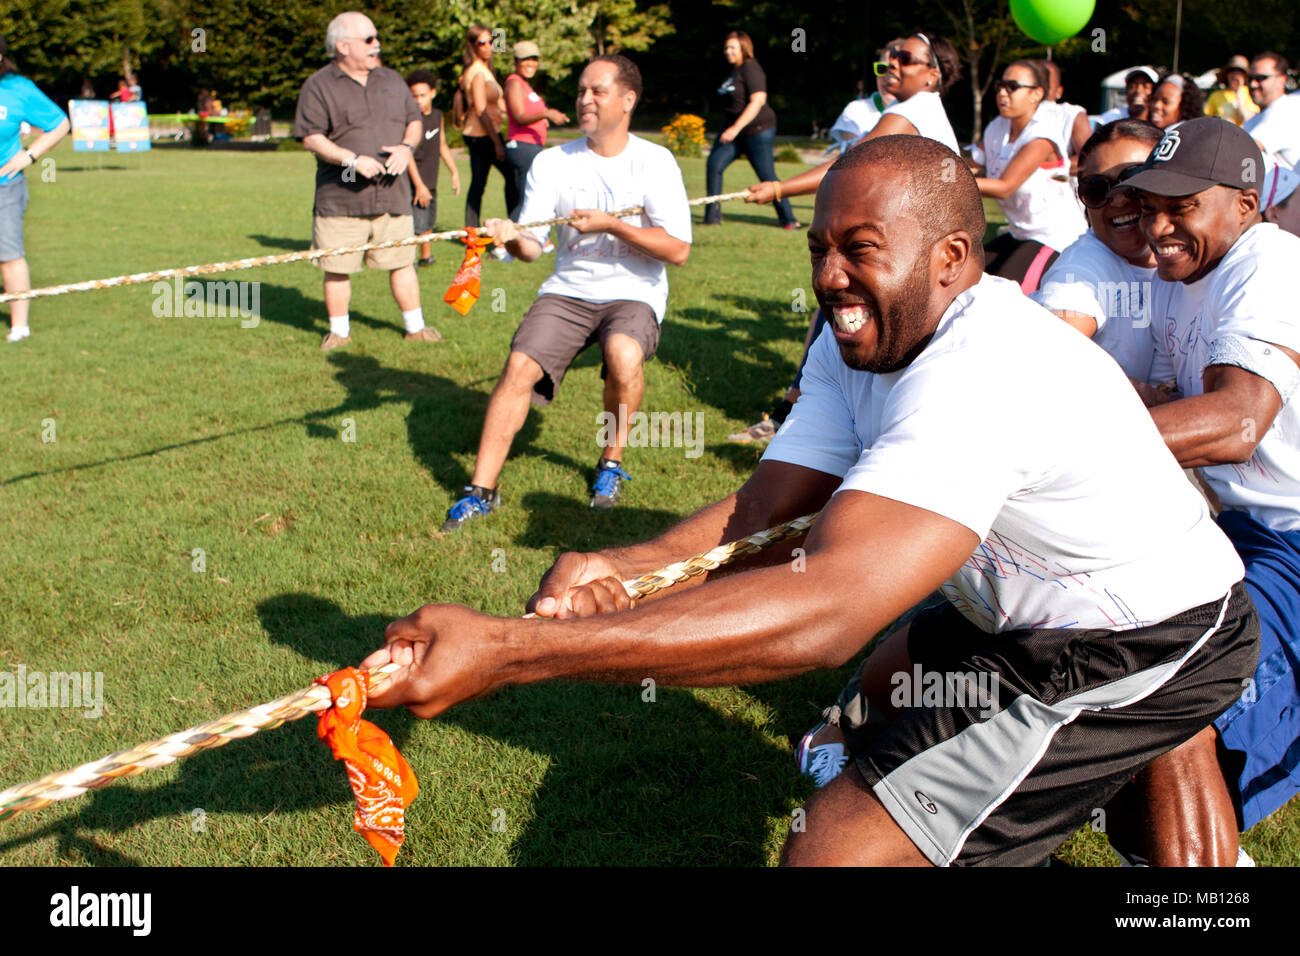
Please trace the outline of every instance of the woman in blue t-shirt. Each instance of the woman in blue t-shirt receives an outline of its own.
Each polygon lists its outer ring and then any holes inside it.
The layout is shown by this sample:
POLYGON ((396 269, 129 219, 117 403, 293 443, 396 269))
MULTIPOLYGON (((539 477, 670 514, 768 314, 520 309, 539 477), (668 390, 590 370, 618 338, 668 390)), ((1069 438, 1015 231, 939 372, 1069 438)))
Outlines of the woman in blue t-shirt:
MULTIPOLYGON (((66 115, 29 80, 19 75, 8 55, 6 40, 0 35, 0 162, 0 259, 0 274, 6 294, 30 289, 30 278, 23 245, 22 220, 29 199, 24 170, 35 164, 39 157, 51 150, 70 128, 66 115), (22 122, 45 131, 25 149, 21 146, 20 129, 22 122)), ((28 320, 29 300, 17 300, 10 303, 10 331, 7 336, 7 342, 20 341, 30 335, 28 320)))
MULTIPOLYGON (((773 150, 777 117, 768 103, 765 74, 755 58, 752 40, 745 32, 732 31, 727 37, 723 52, 734 69, 717 91, 723 99, 723 113, 727 125, 717 137, 707 161, 707 188, 710 196, 722 193, 723 172, 742 153, 747 156, 756 174, 764 181, 775 180, 773 150)), ((774 204, 780 224, 788 230, 803 228, 794 218, 788 199, 778 199, 774 204)), ((721 224, 720 204, 714 203, 705 208, 704 225, 721 224)))

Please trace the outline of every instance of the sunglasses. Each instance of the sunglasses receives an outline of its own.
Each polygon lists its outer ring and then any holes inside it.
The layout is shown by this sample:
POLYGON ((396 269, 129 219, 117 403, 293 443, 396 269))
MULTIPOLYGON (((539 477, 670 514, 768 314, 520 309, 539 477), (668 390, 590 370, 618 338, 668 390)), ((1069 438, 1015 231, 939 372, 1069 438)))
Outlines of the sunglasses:
POLYGON ((1082 204, 1091 209, 1100 209, 1108 203, 1117 187, 1143 167, 1143 163, 1133 163, 1126 167, 1114 178, 1099 174, 1080 177, 1078 181, 1078 195, 1082 204))
POLYGON ((1005 80, 999 80, 996 85, 996 89, 1001 91, 1003 90, 1012 95, 1021 89, 1028 89, 1043 88, 1035 84, 1024 84, 1017 81, 1005 80))
MULTIPOLYGON (((931 66, 932 62, 914 54, 902 47, 897 46, 889 48, 885 52, 886 58, 897 60, 902 67, 917 65, 931 66)), ((884 75, 879 73, 876 75, 884 75)))
POLYGON ((1251 74, 1248 78, 1249 82, 1262 84, 1264 82, 1268 79, 1280 76, 1284 76, 1284 74, 1251 74))
POLYGON ((360 41, 367 45, 374 43, 378 39, 377 35, 371 35, 367 37, 352 37, 349 39, 355 39, 360 41))
POLYGON ((873 71, 875 76, 879 77, 887 75, 889 71, 889 63, 882 61, 877 61, 873 63, 873 71))
POLYGON ((475 45, 481 46, 484 45, 490 45, 492 42, 491 38, 485 38, 475 41, 475 45))

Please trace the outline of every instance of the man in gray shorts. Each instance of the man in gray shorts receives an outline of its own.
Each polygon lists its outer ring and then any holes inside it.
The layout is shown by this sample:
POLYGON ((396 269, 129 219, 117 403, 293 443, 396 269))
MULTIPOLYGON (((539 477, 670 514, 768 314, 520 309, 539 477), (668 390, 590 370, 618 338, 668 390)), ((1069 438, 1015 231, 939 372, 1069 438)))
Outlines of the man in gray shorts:
MULTIPOLYGON (((402 76, 378 64, 380 47, 374 23, 362 13, 350 12, 337 15, 327 28, 326 47, 333 61, 305 81, 298 102, 293 133, 317 159, 316 186, 313 215, 313 248, 325 249, 413 237, 411 184, 406 172, 422 134, 420 113, 402 76)), ((407 340, 437 342, 441 335, 423 320, 413 245, 367 251, 364 262, 373 268, 389 270, 391 291, 402 313, 407 340)), ((324 299, 330 327, 320 346, 325 351, 350 343, 350 274, 362 271, 362 253, 319 258, 314 262, 324 270, 324 299)))
MULTIPOLYGON (((580 77, 577 106, 583 138, 540 153, 530 169, 520 220, 527 223, 572 215, 574 221, 558 228, 555 268, 517 329, 506 364, 489 402, 471 483, 452 507, 442 531, 456 530, 469 520, 493 511, 501 502, 497 481, 514 437, 526 419, 530 401, 543 406, 553 400, 569 365, 583 349, 598 342, 603 353, 604 406, 617 424, 605 436, 590 500, 592 508, 612 508, 628 475, 622 466, 628 423, 644 396, 643 363, 656 352, 668 291, 665 263, 684 264, 690 252, 690 215, 680 171, 669 151, 629 134, 630 117, 641 93, 641 78, 635 64, 620 55, 593 58, 580 77), (639 217, 616 219, 609 213, 638 205, 645 209, 639 217)), ((491 219, 483 225, 497 245, 523 261, 536 261, 550 229, 522 231, 511 220, 491 219)))

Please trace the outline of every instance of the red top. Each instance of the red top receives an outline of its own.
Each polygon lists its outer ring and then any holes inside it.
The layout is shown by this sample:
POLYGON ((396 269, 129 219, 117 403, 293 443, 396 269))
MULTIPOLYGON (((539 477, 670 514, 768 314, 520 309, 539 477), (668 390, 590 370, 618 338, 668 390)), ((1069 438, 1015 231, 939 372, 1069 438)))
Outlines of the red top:
MULTIPOLYGON (((545 147, 548 125, 547 120, 543 118, 531 124, 524 126, 517 124, 507 107, 507 139, 531 143, 545 147)), ((507 88, 512 81, 523 83, 526 89, 526 112, 546 109, 546 105, 539 95, 534 92, 528 82, 517 73, 511 73, 506 80, 507 88)))

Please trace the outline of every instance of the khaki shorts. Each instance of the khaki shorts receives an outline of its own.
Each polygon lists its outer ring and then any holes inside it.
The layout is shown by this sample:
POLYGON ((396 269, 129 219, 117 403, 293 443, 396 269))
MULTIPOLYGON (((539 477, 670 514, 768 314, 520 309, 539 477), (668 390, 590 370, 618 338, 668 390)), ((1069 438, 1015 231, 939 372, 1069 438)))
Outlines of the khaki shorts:
MULTIPOLYGON (((383 214, 369 217, 313 217, 313 249, 324 249, 407 238, 413 236, 413 216, 383 214)), ((362 260, 364 254, 365 264, 375 269, 392 270, 413 265, 415 260, 415 245, 396 247, 322 258, 313 260, 318 267, 326 271, 339 274, 350 274, 362 271, 362 260)))

